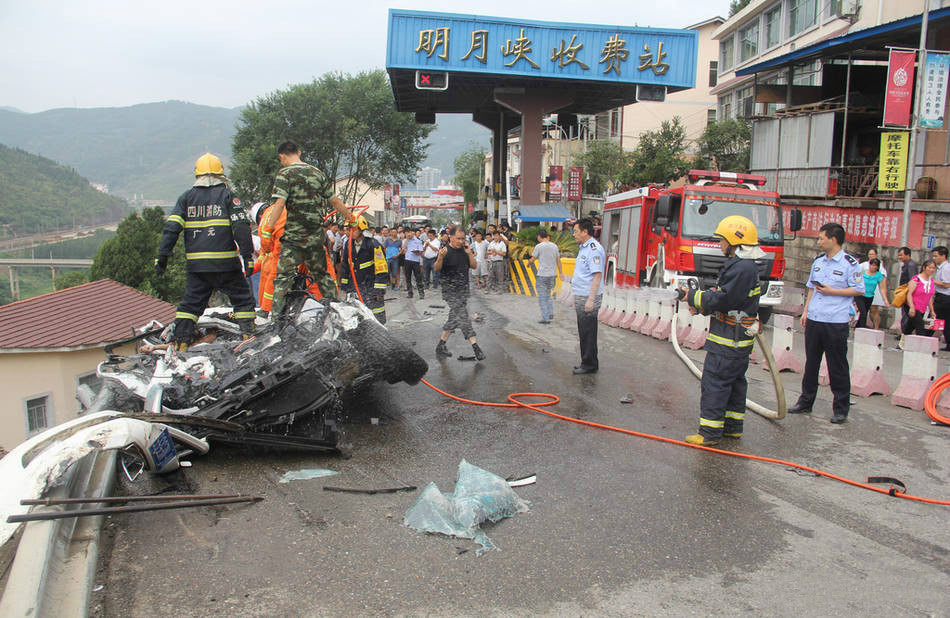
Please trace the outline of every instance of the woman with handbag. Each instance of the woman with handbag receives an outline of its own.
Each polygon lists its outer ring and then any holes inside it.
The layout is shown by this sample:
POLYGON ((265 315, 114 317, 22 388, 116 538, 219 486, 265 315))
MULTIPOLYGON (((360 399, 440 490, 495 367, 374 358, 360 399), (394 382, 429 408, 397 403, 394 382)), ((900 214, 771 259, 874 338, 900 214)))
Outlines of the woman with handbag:
POLYGON ((914 333, 920 336, 932 336, 932 332, 925 322, 925 317, 928 313, 934 315, 933 299, 935 291, 933 276, 936 271, 936 263, 932 260, 928 260, 923 263, 921 272, 914 276, 908 283, 907 293, 908 319, 903 326, 900 346, 903 350, 903 336, 914 333))

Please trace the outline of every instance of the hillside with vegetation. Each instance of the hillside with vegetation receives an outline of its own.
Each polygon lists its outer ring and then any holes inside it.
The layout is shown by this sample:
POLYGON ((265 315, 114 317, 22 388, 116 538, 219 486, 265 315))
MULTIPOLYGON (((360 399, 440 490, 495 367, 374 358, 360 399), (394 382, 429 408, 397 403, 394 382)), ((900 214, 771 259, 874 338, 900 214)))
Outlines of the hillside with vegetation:
POLYGON ((0 110, 0 142, 39 154, 72 167, 92 182, 105 183, 110 193, 128 199, 134 198, 173 202, 193 181, 193 166, 197 157, 208 151, 218 154, 227 162, 231 151, 231 141, 240 110, 199 105, 177 101, 169 101, 117 108, 57 109, 31 114, 0 110))
POLYGON ((129 211, 129 206, 124 200, 108 195, 97 190, 75 170, 46 158, 0 144, 0 236, 23 235, 44 231, 113 222, 122 219, 129 211))

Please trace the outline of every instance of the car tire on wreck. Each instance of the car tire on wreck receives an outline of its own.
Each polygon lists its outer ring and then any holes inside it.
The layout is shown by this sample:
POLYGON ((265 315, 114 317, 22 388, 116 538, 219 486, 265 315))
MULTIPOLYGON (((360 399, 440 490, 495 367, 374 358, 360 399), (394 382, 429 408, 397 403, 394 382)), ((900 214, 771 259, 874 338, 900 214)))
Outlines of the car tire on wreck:
POLYGON ((429 368, 427 362, 406 344, 396 338, 383 326, 374 320, 364 319, 357 328, 347 333, 347 339, 359 351, 365 362, 375 368, 381 378, 392 384, 402 381, 410 385, 418 384, 429 368))

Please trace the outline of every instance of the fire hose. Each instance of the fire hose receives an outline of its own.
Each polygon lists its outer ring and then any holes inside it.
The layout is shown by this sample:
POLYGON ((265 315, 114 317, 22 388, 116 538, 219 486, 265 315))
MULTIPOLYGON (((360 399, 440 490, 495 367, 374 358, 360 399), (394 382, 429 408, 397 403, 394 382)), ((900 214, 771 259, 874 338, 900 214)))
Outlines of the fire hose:
POLYGON ((948 426, 950 426, 950 418, 942 415, 937 412, 936 405, 940 395, 950 384, 950 372, 942 376, 933 383, 928 390, 925 396, 924 407, 927 414, 934 422, 948 426))
MULTIPOLYGON (((539 392, 512 393, 507 396, 508 402, 485 402, 463 398, 449 393, 422 379, 423 384, 448 398, 472 405, 488 407, 524 408, 536 413, 567 422, 628 435, 737 458, 776 464, 800 470, 847 484, 879 493, 912 501, 945 506, 950 506, 950 500, 942 500, 907 494, 902 482, 886 477, 868 477, 868 482, 860 482, 809 466, 775 458, 753 455, 687 443, 683 441, 558 414, 542 408, 560 403, 560 399, 557 395, 539 392), (892 485, 886 489, 874 486, 871 482, 892 482, 900 487, 892 485), (543 398, 547 400, 534 403, 522 402, 523 397, 543 398)), ((747 400, 747 408, 768 418, 780 419, 785 417, 786 410, 784 390, 771 353, 757 331, 755 337, 768 362, 775 386, 779 409, 775 412, 747 400)), ((702 374, 681 350, 676 339, 676 317, 674 312, 671 328, 671 338, 677 353, 699 378, 702 374)), ((358 298, 363 300, 356 281, 354 266, 350 259, 350 268, 358 298)), ((950 373, 940 379, 950 380, 950 373)))
MULTIPOLYGON (((775 389, 777 404, 777 410, 771 410, 749 399, 746 400, 746 408, 766 418, 773 420, 780 420, 786 417, 787 403, 783 385, 772 354, 761 335, 761 329, 757 321, 756 326, 755 339, 766 360, 775 389)), ((677 316, 675 311, 671 323, 671 333, 670 338, 677 355, 697 378, 702 379, 702 372, 682 350, 678 341, 676 328, 677 316)))

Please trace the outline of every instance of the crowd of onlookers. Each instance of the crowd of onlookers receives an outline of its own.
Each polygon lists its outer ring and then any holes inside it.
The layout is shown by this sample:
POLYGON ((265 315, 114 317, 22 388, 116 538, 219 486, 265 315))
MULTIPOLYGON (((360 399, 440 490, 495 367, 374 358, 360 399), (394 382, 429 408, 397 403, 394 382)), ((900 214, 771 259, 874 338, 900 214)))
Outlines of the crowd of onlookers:
MULTIPOLYGON (((440 249, 449 243, 448 231, 427 225, 415 229, 399 225, 394 227, 384 226, 372 228, 366 232, 384 248, 389 271, 391 290, 404 289, 411 298, 417 290, 423 299, 426 290, 439 289, 440 275, 434 267, 440 249)), ((485 231, 472 227, 466 232, 466 243, 476 256, 477 268, 472 271, 474 287, 488 293, 501 294, 507 291, 510 278, 507 263, 507 257, 513 234, 508 224, 487 225, 485 231)), ((335 223, 326 227, 326 246, 335 263, 339 263, 339 250, 344 233, 335 223)))

